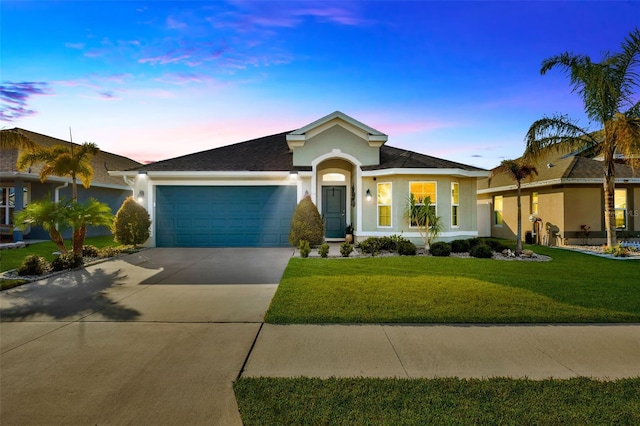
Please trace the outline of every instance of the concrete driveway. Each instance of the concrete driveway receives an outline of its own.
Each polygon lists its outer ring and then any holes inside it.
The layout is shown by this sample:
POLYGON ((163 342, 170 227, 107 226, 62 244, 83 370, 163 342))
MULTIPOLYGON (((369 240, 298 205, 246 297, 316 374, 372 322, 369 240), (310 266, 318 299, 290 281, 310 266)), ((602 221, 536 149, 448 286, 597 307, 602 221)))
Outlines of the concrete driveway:
POLYGON ((262 319, 292 253, 292 249, 151 249, 0 293, 0 366, 1 372, 0 417, 6 425, 53 424, 77 425, 140 424, 222 424, 226 425, 241 424, 232 386, 259 331, 262 319))

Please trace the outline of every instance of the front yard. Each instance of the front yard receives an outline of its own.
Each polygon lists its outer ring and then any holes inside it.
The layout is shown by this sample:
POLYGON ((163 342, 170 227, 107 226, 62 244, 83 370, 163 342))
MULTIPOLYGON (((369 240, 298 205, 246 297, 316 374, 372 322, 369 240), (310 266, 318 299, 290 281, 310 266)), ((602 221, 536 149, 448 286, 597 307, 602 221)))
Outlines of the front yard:
POLYGON ((549 262, 526 262, 468 258, 408 257, 391 257, 344 259, 291 259, 265 318, 268 323, 528 323, 589 322, 640 322, 640 261, 610 259, 559 249, 536 246, 535 252, 553 257, 549 262))

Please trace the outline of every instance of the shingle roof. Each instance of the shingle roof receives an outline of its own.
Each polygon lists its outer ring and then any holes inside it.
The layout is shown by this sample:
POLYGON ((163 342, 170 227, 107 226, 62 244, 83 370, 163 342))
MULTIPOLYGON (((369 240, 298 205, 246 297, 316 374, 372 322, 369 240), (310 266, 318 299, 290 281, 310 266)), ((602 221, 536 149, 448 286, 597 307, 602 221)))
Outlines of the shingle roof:
MULTIPOLYGON (((92 181, 92 185, 108 184, 111 185, 126 186, 121 177, 113 177, 108 174, 108 170, 127 170, 139 167, 141 164, 129 158, 107 152, 101 150, 97 155, 93 157, 91 163, 94 170, 94 177, 92 181)), ((38 145, 48 148, 55 145, 62 144, 69 144, 70 142, 22 129, 16 129, 38 145)), ((14 149, 2 150, 0 162, 0 170, 3 172, 14 171, 16 168, 16 163, 18 156, 18 151, 14 149)), ((35 164, 30 168, 31 172, 37 176, 43 166, 35 164)))
MULTIPOLYGON (((292 155, 287 143, 286 137, 290 132, 281 133, 179 157, 145 165, 137 170, 154 171, 276 171, 311 170, 311 167, 294 167, 292 155)), ((384 145, 380 149, 380 164, 376 166, 365 166, 362 170, 375 170, 395 168, 453 168, 471 171, 485 171, 479 168, 384 145)))

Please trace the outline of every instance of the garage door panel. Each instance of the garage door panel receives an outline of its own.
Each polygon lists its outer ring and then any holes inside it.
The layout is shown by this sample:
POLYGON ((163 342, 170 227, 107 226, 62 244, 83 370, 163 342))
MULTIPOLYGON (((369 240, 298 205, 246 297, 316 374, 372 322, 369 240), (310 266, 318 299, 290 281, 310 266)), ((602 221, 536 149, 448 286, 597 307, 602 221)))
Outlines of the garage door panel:
POLYGON ((254 187, 210 186, 185 187, 177 186, 157 186, 156 191, 156 245, 165 247, 182 246, 214 247, 237 246, 287 246, 290 223, 296 204, 296 188, 291 186, 258 186, 254 187))

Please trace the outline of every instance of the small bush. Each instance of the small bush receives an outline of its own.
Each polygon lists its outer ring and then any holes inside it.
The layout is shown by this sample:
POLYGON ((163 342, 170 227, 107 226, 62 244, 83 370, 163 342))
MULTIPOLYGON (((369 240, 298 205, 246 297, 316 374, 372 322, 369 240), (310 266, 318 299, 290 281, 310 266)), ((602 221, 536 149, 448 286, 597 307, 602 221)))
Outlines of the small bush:
POLYGON ((327 243, 323 243, 319 248, 318 250, 318 254, 323 258, 327 258, 329 253, 329 246, 327 243))
POLYGON ((121 250, 115 247, 112 247, 108 246, 103 248, 99 250, 98 256, 102 258, 116 257, 117 256, 121 253, 121 250))
POLYGON ((299 247, 300 254, 302 258, 307 258, 311 252, 311 248, 309 242, 305 240, 300 240, 299 247))
POLYGON ((151 223, 149 215, 146 209, 130 196, 125 200, 115 216, 112 228, 115 241, 127 245, 132 245, 136 246, 145 242, 150 237, 150 229, 151 223))
POLYGON ((492 251, 490 247, 488 245, 484 244, 477 244, 470 249, 470 254, 472 257, 479 258, 491 258, 492 256, 492 251))
POLYGON ((18 275, 23 276, 32 276, 43 275, 49 271, 51 266, 47 260, 44 257, 31 254, 27 256, 17 270, 18 275))
POLYGON ((603 251, 606 254, 610 254, 614 256, 615 257, 627 257, 630 251, 627 247, 623 247, 620 243, 610 247, 605 247, 603 251))
POLYGON ((455 240, 451 242, 451 252, 456 253, 465 253, 469 252, 471 246, 469 240, 455 240))
POLYGON ((486 238, 485 240, 484 238, 484 243, 490 247, 493 251, 497 252, 501 252, 504 250, 509 249, 509 247, 499 240, 494 238, 486 238))
POLYGON ((87 257, 94 258, 99 257, 99 249, 96 247, 92 245, 83 245, 82 252, 83 257, 87 257))
POLYGON ((411 242, 411 241, 404 239, 400 240, 397 245, 397 250, 400 255, 408 256, 412 256, 416 255, 417 251, 416 245, 411 242))
POLYGON ((482 239, 478 237, 474 237, 467 240, 465 241, 468 241, 470 248, 470 249, 477 245, 484 243, 482 239))
POLYGON ((435 242, 430 246, 429 253, 434 256, 441 257, 446 257, 450 255, 451 251, 451 246, 446 242, 435 242))
POLYGON ((379 238, 371 237, 359 243, 358 247, 362 252, 366 254, 370 254, 373 256, 378 255, 381 250, 381 243, 379 238))
POLYGON ((306 196, 299 203, 295 210, 292 218, 289 236, 289 243, 296 248, 302 240, 306 240, 311 246, 319 246, 324 241, 324 224, 316 206, 312 201, 310 196, 306 196))
POLYGON ((347 242, 343 242, 340 246, 340 252, 343 258, 344 257, 349 257, 349 256, 353 250, 353 245, 347 242))
POLYGON ((73 253, 64 253, 55 258, 51 263, 51 267, 53 271, 60 271, 72 269, 77 268, 83 265, 83 259, 80 255, 73 253))

